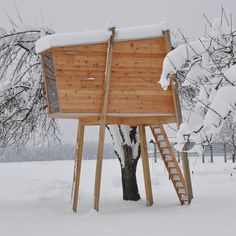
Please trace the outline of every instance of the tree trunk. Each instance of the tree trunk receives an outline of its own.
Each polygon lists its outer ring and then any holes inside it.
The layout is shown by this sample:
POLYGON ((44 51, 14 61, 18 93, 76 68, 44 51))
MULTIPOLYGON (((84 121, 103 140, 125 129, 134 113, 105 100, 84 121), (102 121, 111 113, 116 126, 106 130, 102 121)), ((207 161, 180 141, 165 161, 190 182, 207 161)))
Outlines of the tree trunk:
POLYGON ((138 161, 141 155, 139 136, 136 126, 115 125, 113 126, 107 126, 113 142, 115 154, 116 154, 119 160, 121 167, 122 184, 123 194, 123 200, 129 200, 136 201, 140 199, 136 176, 136 169, 138 161))
POLYGON ((210 151, 210 160, 212 164, 214 162, 213 157, 213 148, 212 144, 209 145, 210 151))
POLYGON ((123 144, 124 153, 124 157, 125 165, 123 166, 121 166, 122 182, 123 194, 123 199, 126 200, 131 200, 136 201, 140 199, 137 182, 136 175, 137 159, 134 160, 133 158, 132 151, 132 147, 125 144, 124 146, 123 144))
POLYGON ((205 156, 204 151, 205 149, 203 145, 202 159, 202 163, 205 163, 205 156))
POLYGON ((235 159, 236 149, 236 145, 233 144, 232 158, 232 162, 235 163, 235 159))
POLYGON ((226 147, 226 143, 224 143, 224 161, 226 164, 227 160, 226 147))

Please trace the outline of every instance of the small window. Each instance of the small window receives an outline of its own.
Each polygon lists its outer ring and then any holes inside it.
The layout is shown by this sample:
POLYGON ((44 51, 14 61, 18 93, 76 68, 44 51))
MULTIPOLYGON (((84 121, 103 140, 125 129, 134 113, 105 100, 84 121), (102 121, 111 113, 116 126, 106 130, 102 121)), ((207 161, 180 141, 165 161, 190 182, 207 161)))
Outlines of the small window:
POLYGON ((43 58, 44 71, 46 79, 46 87, 48 96, 49 108, 50 113, 55 113, 60 111, 59 106, 58 95, 56 85, 55 68, 54 70, 53 58, 52 53, 48 53, 44 55, 43 58))

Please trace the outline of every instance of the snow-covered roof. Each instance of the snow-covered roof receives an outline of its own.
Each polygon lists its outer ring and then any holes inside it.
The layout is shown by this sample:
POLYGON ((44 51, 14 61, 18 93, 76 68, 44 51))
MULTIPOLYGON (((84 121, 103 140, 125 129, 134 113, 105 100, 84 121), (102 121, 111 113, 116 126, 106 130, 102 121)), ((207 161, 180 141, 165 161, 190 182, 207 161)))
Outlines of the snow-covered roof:
MULTIPOLYGON (((48 49, 58 47, 72 46, 88 44, 105 43, 109 39, 110 33, 108 30, 98 30, 94 31, 89 31, 79 32, 60 34, 55 34, 46 36, 40 39, 36 43, 36 53, 40 53, 48 49)), ((162 31, 168 29, 167 24, 163 21, 158 24, 137 27, 123 28, 117 28, 114 40, 117 41, 136 40, 141 39, 145 39, 158 37, 162 35, 162 31)))

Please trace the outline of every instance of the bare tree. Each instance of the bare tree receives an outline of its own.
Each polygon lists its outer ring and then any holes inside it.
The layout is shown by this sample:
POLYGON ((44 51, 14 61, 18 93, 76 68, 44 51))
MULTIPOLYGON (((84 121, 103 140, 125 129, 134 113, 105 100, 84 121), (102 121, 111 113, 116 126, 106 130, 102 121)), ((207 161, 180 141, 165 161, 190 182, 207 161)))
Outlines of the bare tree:
POLYGON ((25 25, 16 26, 16 23, 12 23, 12 30, 9 31, 2 28, 0 30, 0 147, 5 148, 13 144, 19 147, 23 146, 37 138, 37 143, 39 142, 43 143, 47 140, 53 140, 58 139, 58 131, 56 121, 47 117, 47 105, 44 94, 44 82, 43 82, 39 56, 35 52, 35 41, 44 35, 51 34, 53 31, 45 27, 33 27, 25 25))
MULTIPOLYGON (((229 144, 227 145, 231 147, 232 158, 232 162, 235 162, 236 154, 236 125, 235 120, 234 120, 232 115, 230 115, 226 118, 228 119, 225 121, 219 134, 214 135, 214 137, 213 139, 224 143, 225 144, 229 144)), ((224 151, 226 152, 226 150, 224 151)), ((226 155, 226 153, 224 154, 226 155)))

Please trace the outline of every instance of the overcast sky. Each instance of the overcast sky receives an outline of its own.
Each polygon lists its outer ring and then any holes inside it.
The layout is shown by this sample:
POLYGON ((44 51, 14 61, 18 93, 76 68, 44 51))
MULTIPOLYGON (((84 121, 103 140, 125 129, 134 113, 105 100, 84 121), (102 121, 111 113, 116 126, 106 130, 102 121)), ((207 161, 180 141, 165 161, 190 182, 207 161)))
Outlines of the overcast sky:
MULTIPOLYGON (((138 26, 157 23, 162 20, 166 20, 171 29, 176 32, 179 27, 189 38, 196 38, 203 34, 206 22, 203 16, 204 12, 211 21, 216 17, 220 16, 221 2, 227 13, 232 13, 236 19, 236 1, 234 0, 146 0, 0 0, 0 25, 7 27, 8 21, 5 11, 14 18, 17 18, 16 9, 16 4, 24 21, 25 22, 32 25, 37 24, 42 24, 41 17, 49 25, 51 24, 53 29, 57 32, 71 32, 87 30, 102 29, 106 27, 107 19, 112 18, 117 27, 138 26)), ((76 122, 66 121, 62 121, 62 131, 64 142, 74 142, 76 133, 76 122)), ((97 140, 97 128, 87 128, 86 139, 97 140)), ((106 141, 110 141, 108 134, 106 141)), ((235 19, 233 18, 234 27, 235 25, 235 19)))

